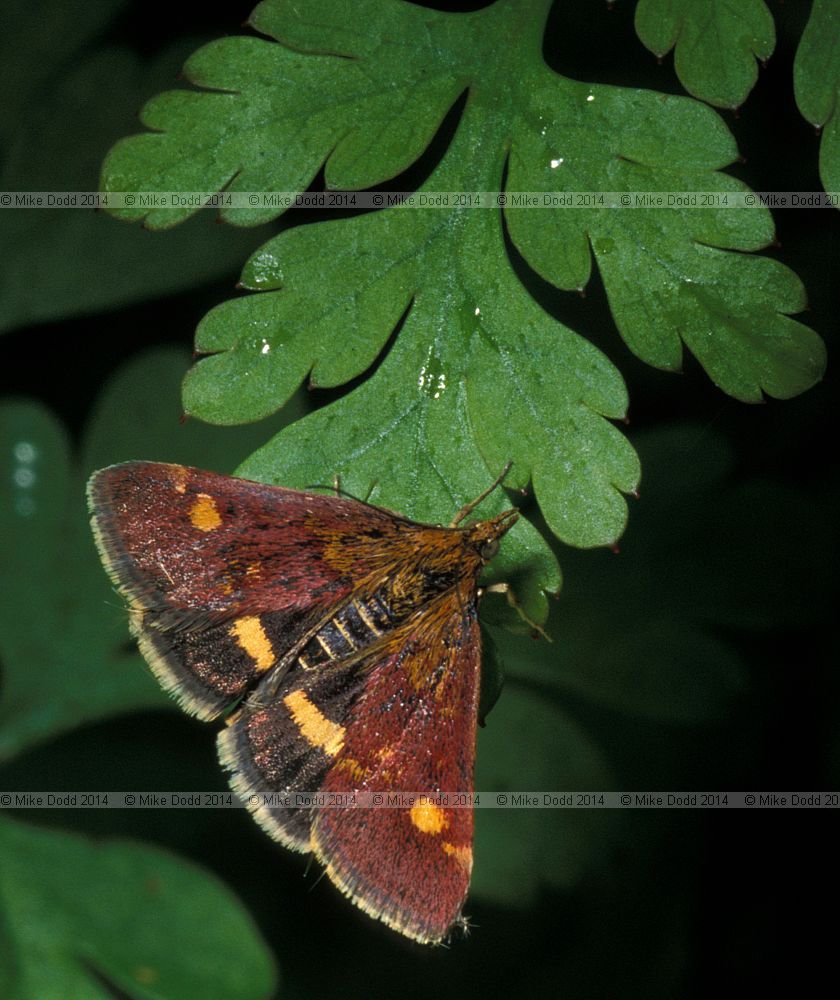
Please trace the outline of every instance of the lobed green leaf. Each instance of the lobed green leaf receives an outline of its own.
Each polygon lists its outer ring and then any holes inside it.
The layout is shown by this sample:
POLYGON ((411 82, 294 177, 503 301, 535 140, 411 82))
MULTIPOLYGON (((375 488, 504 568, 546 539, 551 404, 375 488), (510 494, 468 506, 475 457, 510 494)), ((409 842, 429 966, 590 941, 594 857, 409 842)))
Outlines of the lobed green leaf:
MULTIPOLYGON (((789 317, 806 305, 797 276, 777 262, 748 255, 773 240, 772 221, 764 206, 732 207, 745 186, 718 171, 738 155, 732 136, 714 111, 689 99, 572 81, 549 70, 540 56, 547 0, 503 1, 471 14, 446 14, 391 0, 362 0, 350 24, 339 0, 267 0, 254 11, 251 24, 269 38, 232 38, 204 47, 187 62, 186 75, 201 91, 171 91, 146 106, 143 121, 156 131, 125 140, 112 151, 102 173, 106 190, 142 188, 299 192, 324 168, 328 186, 348 188, 382 183, 416 160, 459 93, 468 92, 453 141, 416 195, 508 190, 504 213, 451 199, 440 207, 396 205, 362 216, 286 230, 251 257, 242 276, 243 287, 262 293, 221 304, 200 325, 195 346, 205 356, 185 380, 185 410, 222 425, 259 419, 281 407, 302 382, 332 389, 376 368, 364 383, 267 444, 239 470, 251 477, 301 486, 340 474, 350 489, 419 519, 444 520, 511 460, 510 487, 532 485, 550 530, 578 547, 609 544, 622 532, 627 512, 621 493, 632 492, 639 476, 636 456, 608 421, 623 417, 628 400, 619 374, 599 351, 544 313, 524 290, 508 258, 508 233, 528 265, 560 288, 582 288, 589 278, 593 250, 619 331, 634 352, 651 365, 678 370, 686 346, 726 392, 746 401, 795 395, 819 380, 826 360, 818 335, 789 317), (687 204, 635 207, 638 192, 684 192, 687 204), (602 193, 573 207, 538 200, 602 193), (541 207, 527 209, 513 195, 533 191, 541 207)), ((531 617, 545 616, 544 597, 560 583, 553 557, 523 524, 509 538, 500 568, 518 565, 531 617)), ((174 225, 190 213, 181 209, 138 209, 122 213, 157 229, 174 225)), ((276 216, 282 207, 223 207, 223 219, 245 226, 276 216)), ((745 24, 760 36, 763 22, 753 9, 745 24)))
POLYGON ((840 2, 836 0, 814 0, 810 16, 802 36, 794 64, 794 86, 797 103, 803 116, 823 132, 820 148, 820 174, 825 190, 831 192, 840 192, 840 2))
POLYGON ((726 0, 639 0, 635 15, 636 30, 643 44, 660 58, 673 48, 676 74, 686 90, 697 98, 721 107, 736 108, 744 102, 755 84, 758 73, 756 61, 769 59, 775 47, 775 28, 772 16, 764 0, 738 0, 737 4, 726 0))

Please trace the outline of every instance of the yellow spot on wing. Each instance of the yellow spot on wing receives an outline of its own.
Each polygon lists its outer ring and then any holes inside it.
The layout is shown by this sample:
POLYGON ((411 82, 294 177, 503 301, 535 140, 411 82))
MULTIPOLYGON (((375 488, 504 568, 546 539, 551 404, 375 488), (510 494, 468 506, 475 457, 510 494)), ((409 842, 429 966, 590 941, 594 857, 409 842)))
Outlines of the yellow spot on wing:
POLYGON ((443 809, 429 802, 415 804, 410 811, 410 819, 414 826, 423 833, 439 835, 448 825, 448 820, 443 809))
POLYGON ((222 519, 214 500, 209 494, 199 493, 189 512, 190 521, 196 529, 205 532, 211 531, 219 527, 222 523, 222 519))
POLYGON ((293 720, 298 727, 302 735, 310 745, 321 748, 329 756, 335 756, 342 748, 345 735, 344 727, 328 719, 309 698, 305 692, 298 690, 292 692, 284 698, 284 703, 289 709, 293 720))
POLYGON ((254 616, 237 618, 229 630, 229 634, 234 637, 239 645, 255 662, 258 670, 263 671, 267 670, 274 665, 276 658, 271 643, 262 626, 258 617, 254 616))
POLYGON ((458 846, 447 841, 443 841, 441 846, 445 854, 452 856, 459 865, 467 871, 471 871, 473 858, 472 851, 469 846, 458 846))

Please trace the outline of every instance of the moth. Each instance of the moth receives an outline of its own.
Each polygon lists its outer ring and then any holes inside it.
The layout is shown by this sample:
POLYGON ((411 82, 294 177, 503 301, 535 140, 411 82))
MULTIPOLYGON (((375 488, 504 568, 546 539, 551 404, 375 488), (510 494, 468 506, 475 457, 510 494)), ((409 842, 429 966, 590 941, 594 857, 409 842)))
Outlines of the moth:
POLYGON ((129 462, 95 472, 87 486, 93 531, 105 569, 128 605, 131 630, 159 682, 192 714, 207 721, 225 716, 217 750, 234 788, 269 835, 294 851, 313 852, 337 887, 365 912, 419 943, 438 943, 460 922, 472 870, 473 809, 434 805, 433 801, 396 808, 275 808, 273 796, 293 792, 367 793, 472 791, 481 651, 478 617, 479 575, 519 516, 515 508, 474 524, 464 522, 503 477, 459 512, 449 527, 416 523, 393 512, 345 496, 296 491, 172 464, 129 462))

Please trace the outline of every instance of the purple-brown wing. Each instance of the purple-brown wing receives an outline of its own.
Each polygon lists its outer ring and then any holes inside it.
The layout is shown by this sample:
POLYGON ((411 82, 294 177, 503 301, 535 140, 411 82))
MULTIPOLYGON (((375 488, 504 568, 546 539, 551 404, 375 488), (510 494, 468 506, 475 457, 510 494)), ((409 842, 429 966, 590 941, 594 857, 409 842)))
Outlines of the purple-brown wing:
POLYGON ((380 806, 320 809, 313 819, 311 843, 332 881, 362 909, 402 933, 421 942, 439 942, 458 920, 467 894, 472 867, 473 812, 468 796, 472 794, 481 649, 474 595, 463 597, 453 590, 423 614, 401 647, 372 667, 363 690, 345 718, 343 743, 324 779, 321 791, 340 794, 358 791, 381 796, 380 806), (399 796, 412 795, 411 804, 399 796))
POLYGON ((323 617, 357 587, 376 576, 380 549, 407 524, 389 513, 347 499, 304 493, 180 466, 159 463, 131 462, 97 471, 89 482, 88 493, 93 529, 102 560, 114 584, 129 603, 132 629, 144 654, 164 687, 174 693, 187 710, 207 720, 216 716, 278 664, 323 617))

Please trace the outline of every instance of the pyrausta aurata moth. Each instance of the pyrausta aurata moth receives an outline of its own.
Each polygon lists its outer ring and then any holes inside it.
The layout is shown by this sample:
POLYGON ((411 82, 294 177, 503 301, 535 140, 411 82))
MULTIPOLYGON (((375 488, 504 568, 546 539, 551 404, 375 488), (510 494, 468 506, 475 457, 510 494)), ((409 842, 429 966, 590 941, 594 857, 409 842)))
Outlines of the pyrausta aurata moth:
POLYGON ((270 835, 293 850, 315 853, 332 881, 359 907, 404 935, 424 943, 440 942, 461 916, 472 869, 473 809, 443 807, 427 802, 403 808, 273 808, 271 793, 440 792, 472 792, 480 661, 479 574, 519 515, 513 508, 489 520, 461 525, 492 487, 460 512, 450 527, 425 525, 355 499, 290 490, 176 465, 130 461, 94 473, 88 489, 93 529, 104 566, 129 606, 131 629, 158 680, 190 713, 209 721, 231 710, 218 743, 221 762, 231 773, 231 784, 270 835))

